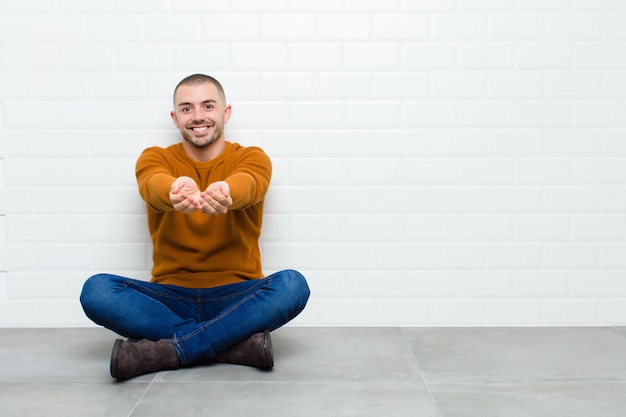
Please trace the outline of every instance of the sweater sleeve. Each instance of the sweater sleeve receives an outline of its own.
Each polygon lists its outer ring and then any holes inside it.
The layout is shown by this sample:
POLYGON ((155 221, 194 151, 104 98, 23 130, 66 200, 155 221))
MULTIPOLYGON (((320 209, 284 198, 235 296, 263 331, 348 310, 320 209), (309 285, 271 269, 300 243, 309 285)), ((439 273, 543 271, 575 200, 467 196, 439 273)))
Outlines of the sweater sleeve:
POLYGON ((233 204, 231 208, 235 210, 243 209, 261 202, 264 198, 269 187, 272 171, 271 159, 259 148, 251 147, 246 149, 245 154, 237 166, 225 180, 229 185, 233 204))
POLYGON ((141 197, 149 206, 158 211, 170 211, 174 210, 169 197, 170 188, 176 177, 170 168, 165 158, 157 152, 156 148, 147 148, 139 157, 136 164, 136 176, 141 197))

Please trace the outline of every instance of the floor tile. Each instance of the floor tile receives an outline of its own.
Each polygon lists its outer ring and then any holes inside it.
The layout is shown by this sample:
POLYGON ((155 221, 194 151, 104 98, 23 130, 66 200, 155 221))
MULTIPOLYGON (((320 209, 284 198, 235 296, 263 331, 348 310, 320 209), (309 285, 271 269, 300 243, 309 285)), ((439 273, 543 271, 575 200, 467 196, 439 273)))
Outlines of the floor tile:
POLYGON ((438 414, 429 394, 423 385, 413 382, 342 383, 272 382, 262 384, 254 382, 196 382, 158 383, 153 384, 133 413, 132 417, 172 416, 177 415, 188 417, 198 416, 225 417, 252 415, 256 417, 343 417, 369 417, 402 417, 413 416, 434 417, 438 414))
POLYGON ((120 384, 115 382, 103 383, 36 383, 0 383, 0 417, 38 417, 42 416, 51 417, 110 417, 125 417, 129 415, 150 384, 137 382, 120 384))
MULTIPOLYGON (((118 336, 108 330, 100 328, 70 328, 68 329, 0 329, 0 382, 65 382, 80 381, 109 382, 113 381, 109 372, 110 359, 113 342, 118 336)), ((148 381, 152 380, 153 376, 145 376, 138 379, 148 381)))
POLYGON ((469 384, 431 385, 431 389, 442 417, 607 417, 623 417, 626 409, 626 384, 622 382, 604 382, 584 383, 552 382, 554 383, 484 384, 469 384))
POLYGON ((280 329, 272 333, 272 339, 275 361, 274 369, 269 372, 243 366, 217 364, 170 372, 164 372, 159 375, 159 381, 250 381, 254 380, 267 381, 402 381, 421 380, 418 367, 406 341, 399 329, 391 328, 290 328, 280 329))
POLYGON ((404 329, 422 372, 429 383, 499 381, 504 382, 533 380, 538 381, 566 380, 581 381, 609 380, 626 381, 626 335, 612 328, 586 328, 438 328, 434 329, 422 328, 404 329))

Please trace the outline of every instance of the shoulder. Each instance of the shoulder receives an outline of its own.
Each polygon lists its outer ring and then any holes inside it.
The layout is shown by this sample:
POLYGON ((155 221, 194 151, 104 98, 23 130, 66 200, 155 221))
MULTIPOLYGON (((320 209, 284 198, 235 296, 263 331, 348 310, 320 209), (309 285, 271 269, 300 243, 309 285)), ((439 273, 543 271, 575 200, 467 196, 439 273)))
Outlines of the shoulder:
POLYGON ((251 146, 246 147, 241 145, 237 143, 228 143, 227 147, 229 155, 232 157, 243 160, 258 159, 256 160, 270 162, 270 158, 264 151, 261 147, 251 146))

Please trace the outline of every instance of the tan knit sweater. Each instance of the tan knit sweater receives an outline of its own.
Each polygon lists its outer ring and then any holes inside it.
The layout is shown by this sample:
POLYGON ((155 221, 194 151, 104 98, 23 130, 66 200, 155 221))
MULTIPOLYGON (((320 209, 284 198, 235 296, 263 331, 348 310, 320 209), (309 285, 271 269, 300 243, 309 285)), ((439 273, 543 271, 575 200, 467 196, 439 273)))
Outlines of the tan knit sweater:
POLYGON ((258 240, 261 231, 264 201, 271 177, 271 160, 260 148, 241 146, 235 143, 226 142, 225 148, 221 155, 210 161, 198 162, 187 156, 181 143, 164 148, 154 147, 146 149, 137 160, 136 173, 140 194, 146 203, 149 229, 153 243, 153 260, 152 281, 192 288, 206 288, 263 277, 258 240), (193 178, 201 191, 205 190, 212 182, 225 181, 229 184, 233 204, 225 215, 214 216, 200 212, 185 214, 174 210, 169 198, 170 187, 174 180, 182 175, 193 178))

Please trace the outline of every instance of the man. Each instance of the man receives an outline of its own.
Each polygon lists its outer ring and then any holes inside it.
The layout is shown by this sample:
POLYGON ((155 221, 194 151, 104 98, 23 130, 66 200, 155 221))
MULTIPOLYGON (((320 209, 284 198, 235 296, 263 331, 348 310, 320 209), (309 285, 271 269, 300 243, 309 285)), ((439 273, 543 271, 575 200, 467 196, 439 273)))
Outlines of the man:
POLYGON ((271 161, 260 148, 243 146, 225 140, 224 129, 232 110, 218 81, 206 75, 196 74, 183 79, 174 90, 174 108, 170 117, 181 132, 182 142, 165 148, 155 147, 144 150, 135 166, 140 195, 146 202, 148 223, 153 245, 153 278, 148 282, 107 274, 97 274, 85 282, 80 300, 86 315, 95 322, 130 339, 115 341, 110 362, 111 375, 118 379, 128 379, 142 374, 208 362, 227 362, 271 369, 274 363, 269 332, 287 323, 303 310, 310 294, 306 281, 297 271, 287 270, 263 277, 258 240, 261 230, 264 201, 271 177, 271 161))

